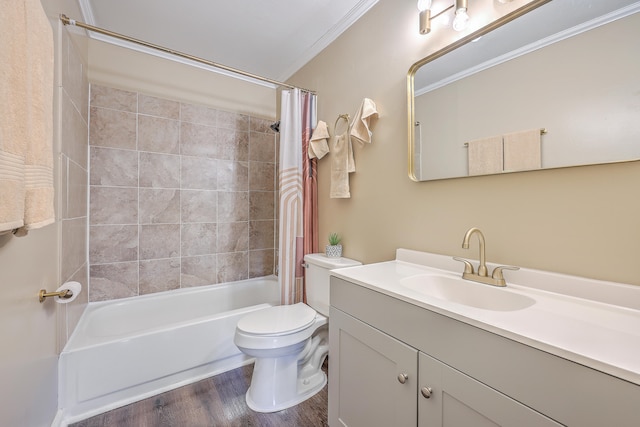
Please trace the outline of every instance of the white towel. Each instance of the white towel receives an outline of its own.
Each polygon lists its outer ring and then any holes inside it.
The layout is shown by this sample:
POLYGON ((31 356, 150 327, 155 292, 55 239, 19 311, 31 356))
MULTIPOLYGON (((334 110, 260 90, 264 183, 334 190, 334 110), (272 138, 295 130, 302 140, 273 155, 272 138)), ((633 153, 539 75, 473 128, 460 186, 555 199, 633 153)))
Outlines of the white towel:
POLYGON ((355 172, 355 164, 353 156, 352 143, 351 144, 349 133, 346 132, 334 138, 331 144, 331 171, 330 198, 350 198, 349 173, 355 172))
POLYGON ((27 230, 42 227, 55 221, 53 205, 54 190, 53 185, 53 150, 52 146, 53 130, 53 36, 51 26, 39 0, 16 0, 4 3, 0 11, 0 58, 0 155, 0 232, 22 227, 20 235, 25 235, 27 230))
POLYGON ((328 140, 330 136, 327 128, 327 124, 323 121, 319 121, 313 133, 309 143, 308 152, 308 157, 311 159, 316 158, 320 159, 324 157, 329 151, 328 140))
POLYGON ((541 132, 539 128, 530 130, 512 133, 503 135, 504 151, 504 171, 520 171, 541 169, 541 132))
POLYGON ((503 172, 503 150, 502 135, 470 141, 468 143, 468 172, 469 176, 499 173, 503 172))
POLYGON ((350 136, 362 143, 371 143, 372 131, 379 117, 376 105, 372 99, 364 98, 351 126, 350 136))

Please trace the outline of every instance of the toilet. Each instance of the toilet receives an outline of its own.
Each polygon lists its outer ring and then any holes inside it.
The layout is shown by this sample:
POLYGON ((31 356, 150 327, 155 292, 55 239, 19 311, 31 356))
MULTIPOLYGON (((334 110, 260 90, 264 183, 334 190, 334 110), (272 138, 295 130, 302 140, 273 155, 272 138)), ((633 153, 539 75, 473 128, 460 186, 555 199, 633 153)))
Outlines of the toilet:
POLYGON ((338 268, 361 265, 360 262, 346 258, 329 258, 322 254, 309 254, 304 257, 307 300, 308 304, 301 303, 271 307, 248 314, 239 320, 235 331, 234 342, 242 352, 256 359, 250 386, 246 394, 247 405, 253 410, 259 412, 275 412, 294 406, 314 395, 324 387, 327 381, 326 375, 321 368, 328 353, 329 280, 329 271, 338 268))

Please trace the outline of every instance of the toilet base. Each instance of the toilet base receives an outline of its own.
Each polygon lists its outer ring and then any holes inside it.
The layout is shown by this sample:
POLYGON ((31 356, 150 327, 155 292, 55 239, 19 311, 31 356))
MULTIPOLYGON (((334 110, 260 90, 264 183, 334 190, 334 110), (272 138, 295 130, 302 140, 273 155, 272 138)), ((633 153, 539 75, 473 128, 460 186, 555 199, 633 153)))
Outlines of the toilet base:
POLYGON ((312 338, 300 344, 299 351, 289 355, 270 358, 257 358, 255 364, 250 386, 246 394, 246 403, 253 411, 266 413, 279 411, 296 405, 308 399, 320 391, 327 383, 327 376, 321 368, 328 354, 327 335, 327 330, 325 326, 312 338))
POLYGON ((273 402, 273 404, 259 404, 253 400, 251 386, 248 390, 245 397, 246 402, 249 408, 257 412, 267 413, 280 411, 294 406, 310 398, 322 390, 327 383, 327 377, 325 373, 321 371, 310 378, 297 380, 297 394, 288 400, 281 402, 273 402))

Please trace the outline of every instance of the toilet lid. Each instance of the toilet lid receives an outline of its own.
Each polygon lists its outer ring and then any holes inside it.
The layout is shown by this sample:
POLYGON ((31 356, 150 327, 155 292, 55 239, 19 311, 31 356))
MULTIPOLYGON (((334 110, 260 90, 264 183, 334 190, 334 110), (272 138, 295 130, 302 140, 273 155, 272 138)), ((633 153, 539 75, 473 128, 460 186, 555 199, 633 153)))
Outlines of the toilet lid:
POLYGON ((294 333, 304 329, 311 325, 315 321, 316 314, 315 310, 303 303, 298 303, 293 305, 288 305, 276 306, 257 311, 243 317, 238 321, 237 328, 246 333, 258 335, 280 335, 294 333))

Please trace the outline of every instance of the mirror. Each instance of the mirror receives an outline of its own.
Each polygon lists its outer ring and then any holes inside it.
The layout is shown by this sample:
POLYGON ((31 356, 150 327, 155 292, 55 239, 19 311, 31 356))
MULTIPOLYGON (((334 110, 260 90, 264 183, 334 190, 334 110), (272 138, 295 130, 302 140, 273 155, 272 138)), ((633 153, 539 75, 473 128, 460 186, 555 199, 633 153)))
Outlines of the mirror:
POLYGON ((409 124, 409 176, 416 181, 422 181, 529 170, 636 160, 640 159, 640 58, 637 42, 640 38, 640 4, 637 0, 594 0, 577 2, 540 0, 533 2, 414 64, 408 72, 409 124), (515 153, 530 159, 529 152, 516 153, 519 146, 511 145, 508 135, 529 130, 528 137, 539 131, 538 139, 532 143, 539 159, 536 163, 513 168, 506 167, 507 157, 515 153), (488 139, 497 142, 500 159, 499 170, 477 168, 478 154, 487 155, 486 146, 480 144, 488 139))

